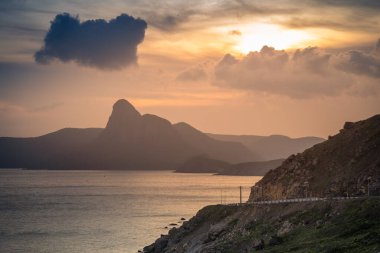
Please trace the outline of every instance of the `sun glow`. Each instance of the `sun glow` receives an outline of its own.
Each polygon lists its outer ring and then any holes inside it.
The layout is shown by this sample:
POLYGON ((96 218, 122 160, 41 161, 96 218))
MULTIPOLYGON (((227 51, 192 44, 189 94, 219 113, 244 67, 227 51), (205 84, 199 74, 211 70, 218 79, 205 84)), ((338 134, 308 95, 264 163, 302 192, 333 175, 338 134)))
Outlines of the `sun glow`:
POLYGON ((265 45, 273 47, 277 49, 286 49, 300 47, 310 46, 311 41, 316 39, 310 34, 304 31, 296 30, 290 30, 284 29, 279 26, 268 24, 255 24, 253 25, 248 25, 241 28, 239 30, 242 34, 237 38, 237 43, 234 49, 239 52, 245 54, 251 51, 258 51, 265 45))

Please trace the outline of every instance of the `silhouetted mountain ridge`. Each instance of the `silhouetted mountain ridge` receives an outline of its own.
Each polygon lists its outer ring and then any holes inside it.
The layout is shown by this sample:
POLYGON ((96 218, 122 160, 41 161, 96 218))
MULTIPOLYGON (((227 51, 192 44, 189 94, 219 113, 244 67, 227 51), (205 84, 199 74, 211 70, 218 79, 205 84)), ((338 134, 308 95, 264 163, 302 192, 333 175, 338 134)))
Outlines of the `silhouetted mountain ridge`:
POLYGON ((256 161, 261 160, 261 161, 272 160, 278 159, 285 158, 292 154, 296 154, 302 152, 306 149, 314 145, 324 141, 325 139, 318 137, 312 137, 291 138, 287 136, 281 135, 260 136, 254 135, 231 135, 211 134, 207 134, 211 137, 215 139, 226 141, 240 142, 251 150, 251 152, 255 154, 257 158, 256 161))
POLYGON ((30 138, 12 138, 6 137, 0 138, 0 167, 13 168, 60 169, 174 169, 189 158, 200 155, 207 155, 216 159, 221 159, 232 162, 250 161, 255 157, 246 147, 238 143, 215 140, 188 125, 185 130, 177 125, 173 125, 167 120, 151 114, 141 115, 127 100, 121 99, 114 104, 112 112, 105 129, 74 129, 70 128, 61 130, 38 137, 30 138))
POLYGON ((249 150, 246 146, 238 142, 230 141, 217 140, 198 130, 186 123, 181 122, 173 125, 177 131, 190 145, 199 150, 204 154, 212 158, 225 161, 234 163, 243 162, 253 161, 258 159, 257 155, 249 150), (236 152, 236 150, 241 150, 240 152, 236 152))
POLYGON ((212 173, 220 175, 228 175, 251 176, 262 176, 272 169, 274 169, 279 166, 280 166, 284 159, 280 159, 267 161, 248 162, 233 164, 223 161, 214 159, 204 156, 198 156, 190 159, 176 169, 176 172, 183 173, 212 173))

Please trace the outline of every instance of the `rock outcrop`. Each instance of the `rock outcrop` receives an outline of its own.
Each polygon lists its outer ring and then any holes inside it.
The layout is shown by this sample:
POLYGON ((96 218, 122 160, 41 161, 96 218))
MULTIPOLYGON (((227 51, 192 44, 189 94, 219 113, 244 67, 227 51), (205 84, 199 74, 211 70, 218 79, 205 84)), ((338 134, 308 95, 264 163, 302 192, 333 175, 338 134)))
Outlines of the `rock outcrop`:
POLYGON ((380 115, 376 115, 368 119, 354 123, 350 122, 345 124, 343 129, 336 135, 331 137, 325 142, 318 144, 302 153, 296 155, 292 155, 283 162, 281 166, 267 173, 264 178, 257 183, 252 189, 249 201, 307 197, 360 196, 368 194, 368 190, 378 191, 380 180, 380 115))

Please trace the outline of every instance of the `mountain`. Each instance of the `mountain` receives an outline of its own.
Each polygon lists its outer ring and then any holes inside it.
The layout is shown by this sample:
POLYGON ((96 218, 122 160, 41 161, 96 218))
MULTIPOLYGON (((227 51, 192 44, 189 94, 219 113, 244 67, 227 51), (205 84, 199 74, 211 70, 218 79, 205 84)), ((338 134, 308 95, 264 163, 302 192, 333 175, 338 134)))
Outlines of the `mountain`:
POLYGON ((255 161, 275 160, 276 159, 286 158, 292 154, 296 154, 302 152, 306 149, 325 140, 325 139, 317 137, 313 137, 291 138, 286 136, 280 135, 263 136, 249 135, 229 135, 211 134, 207 134, 212 138, 224 141, 230 141, 237 142, 241 143, 247 147, 255 154, 257 159, 255 161))
POLYGON ((268 172, 276 168, 281 165, 284 160, 285 159, 277 159, 275 160, 264 161, 252 162, 248 162, 236 164, 234 164, 232 168, 228 169, 224 169, 217 174, 224 175, 247 176, 263 176, 268 172))
POLYGON ((224 170, 228 170, 232 168, 232 166, 230 163, 223 161, 209 158, 205 156, 199 156, 188 159, 184 164, 183 164, 178 167, 175 172, 184 173, 219 173, 224 170))
POLYGON ((113 110, 105 129, 100 133, 99 137, 94 140, 91 146, 86 148, 80 153, 80 157, 84 157, 82 167, 89 166, 93 168, 132 169, 170 169, 192 156, 199 154, 197 150, 183 140, 169 121, 154 115, 147 114, 141 115, 127 100, 119 100, 113 105, 113 110))
POLYGON ((284 159, 280 159, 267 161, 252 162, 248 162, 233 164, 219 160, 209 158, 205 156, 197 156, 199 157, 194 157, 188 160, 183 164, 176 169, 176 172, 185 173, 214 173, 220 175, 228 175, 251 176, 262 176, 269 171, 281 165, 284 159))
POLYGON ((302 154, 292 155, 283 162, 281 166, 267 173, 256 185, 251 191, 250 201, 261 199, 289 198, 309 196, 323 197, 352 195, 350 196, 364 195, 368 193, 368 188, 378 191, 380 187, 380 115, 376 115, 368 119, 354 123, 352 122, 346 122, 340 132, 326 141, 306 150, 302 154))
POLYGON ((4 137, 0 138, 0 167, 5 168, 63 169, 174 169, 193 156, 206 155, 215 159, 221 159, 233 162, 243 162, 256 158, 249 149, 239 143, 216 140, 184 123, 173 125, 167 120, 151 114, 141 115, 128 101, 121 99, 114 104, 112 113, 105 128, 75 129, 69 128, 38 137, 30 138, 16 138, 4 137))
POLYGON ((65 158, 76 152, 80 151, 82 147, 89 145, 93 140, 99 136, 103 129, 97 128, 80 129, 70 128, 66 128, 38 137, 26 138, 0 137, 0 168, 32 168, 45 169, 55 167, 59 168, 60 166, 64 167, 68 160, 65 158))
POLYGON ((175 128, 185 141, 198 150, 205 154, 207 154, 212 158, 221 160, 233 163, 241 162, 254 161, 258 159, 258 157, 255 153, 250 151, 246 146, 238 142, 232 141, 218 140, 209 136, 198 130, 186 123, 180 122, 182 123, 173 124, 175 128))

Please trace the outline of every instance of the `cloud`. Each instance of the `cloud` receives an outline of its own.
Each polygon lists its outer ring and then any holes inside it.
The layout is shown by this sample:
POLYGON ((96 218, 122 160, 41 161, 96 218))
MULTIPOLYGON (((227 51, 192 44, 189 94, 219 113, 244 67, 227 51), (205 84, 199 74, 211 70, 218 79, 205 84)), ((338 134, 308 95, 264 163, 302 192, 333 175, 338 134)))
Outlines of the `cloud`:
POLYGON ((259 52, 251 52, 240 60, 228 54, 221 60, 215 68, 215 77, 214 84, 218 86, 264 93, 282 95, 294 98, 308 98, 318 96, 336 96, 346 92, 354 96, 352 89, 358 95, 368 94, 365 89, 379 88, 380 70, 380 55, 377 48, 369 53, 358 51, 347 51, 335 53, 329 53, 321 49, 314 47, 299 49, 292 53, 282 50, 276 50, 265 45, 259 52))
POLYGON ((358 22, 353 22, 346 17, 342 18, 337 17, 332 20, 330 16, 324 17, 316 16, 318 17, 291 17, 280 22, 283 25, 289 28, 295 29, 314 28, 326 28, 335 30, 340 31, 357 31, 361 32, 365 31, 370 32, 378 32, 379 26, 377 22, 371 19, 365 18, 364 17, 358 22))
POLYGON ((200 67, 195 67, 182 72, 177 76, 176 80, 181 81, 190 82, 194 82, 203 80, 207 78, 207 75, 205 71, 200 67))
POLYGON ((355 50, 352 50, 339 55, 335 61, 335 66, 339 69, 346 72, 351 73, 358 75, 370 76, 374 78, 380 79, 380 57, 375 54, 370 54, 355 50))
POLYGON ((104 19, 90 20, 80 23, 79 17, 74 17, 67 13, 57 15, 51 23, 50 29, 45 37, 43 47, 35 53, 35 62, 42 64, 49 64, 55 59, 65 62, 74 61, 82 65, 103 69, 119 69, 137 63, 137 47, 144 39, 147 24, 144 20, 123 14, 107 22, 104 19))
POLYGON ((158 29, 165 32, 170 32, 178 30, 181 25, 182 24, 188 21, 191 16, 195 14, 193 11, 189 10, 190 11, 181 11, 176 14, 164 13, 166 14, 161 14, 154 11, 149 11, 143 12, 143 16, 147 18, 146 19, 149 25, 158 29))
POLYGON ((349 73, 362 76, 368 76, 376 79, 380 79, 380 38, 376 44, 372 51, 368 53, 362 51, 356 50, 350 50, 346 52, 343 52, 339 54, 333 59, 335 67, 340 70, 349 73))

